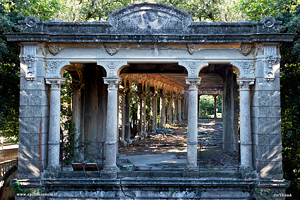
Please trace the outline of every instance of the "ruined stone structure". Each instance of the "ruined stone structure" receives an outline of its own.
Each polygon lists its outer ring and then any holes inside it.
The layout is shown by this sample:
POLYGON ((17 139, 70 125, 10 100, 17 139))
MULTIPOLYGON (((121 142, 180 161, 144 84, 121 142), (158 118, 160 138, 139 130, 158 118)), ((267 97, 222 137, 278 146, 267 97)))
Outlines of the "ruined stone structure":
POLYGON ((189 14, 177 8, 168 5, 155 3, 140 3, 127 6, 112 13, 107 22, 66 22, 55 20, 43 22, 31 16, 20 22, 21 32, 7 34, 7 40, 19 43, 21 47, 20 114, 20 138, 18 179, 25 188, 44 188, 49 195, 42 198, 53 199, 69 199, 79 197, 91 199, 187 199, 259 199, 258 191, 268 188, 272 190, 274 194, 283 193, 288 183, 282 177, 280 105, 280 53, 279 48, 282 42, 291 42, 294 35, 278 33, 280 22, 270 17, 265 18, 258 22, 242 21, 229 23, 199 22, 192 22, 189 14), (150 91, 152 123, 150 129, 154 130, 158 127, 163 127, 165 123, 188 119, 187 162, 185 171, 163 172, 121 172, 116 165, 119 131, 122 144, 130 143, 129 98, 132 82, 137 83, 139 99, 139 124, 138 131, 140 136, 146 136, 145 94, 150 91), (238 172, 201 172, 197 166, 197 131, 199 94, 211 94, 211 90, 215 94, 223 94, 223 117, 224 129, 223 140, 229 143, 223 147, 229 151, 240 149, 240 167, 238 172), (76 136, 98 142, 105 142, 105 167, 99 172, 89 172, 61 171, 60 156, 60 102, 61 86, 65 81, 62 75, 65 69, 72 74, 73 102, 73 120, 76 125, 76 136), (160 101, 161 110, 167 109, 167 113, 161 112, 161 120, 157 121, 157 97, 160 101), (164 104, 167 97, 168 105, 164 104))

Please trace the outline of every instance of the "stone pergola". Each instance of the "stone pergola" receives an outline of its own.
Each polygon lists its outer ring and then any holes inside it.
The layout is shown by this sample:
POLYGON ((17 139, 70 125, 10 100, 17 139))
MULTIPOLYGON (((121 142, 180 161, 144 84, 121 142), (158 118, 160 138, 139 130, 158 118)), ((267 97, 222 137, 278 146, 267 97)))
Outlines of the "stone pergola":
MULTIPOLYGON (((139 99, 139 135, 146 136, 145 95, 150 89, 152 107, 152 130, 174 121, 188 119, 187 148, 187 165, 182 178, 168 179, 167 187, 184 191, 181 198, 195 198, 201 194, 208 197, 214 194, 220 199, 233 195, 238 199, 248 199, 256 195, 254 188, 269 188, 276 192, 284 193, 285 183, 282 174, 280 106, 280 44, 293 41, 293 35, 279 33, 280 22, 270 17, 264 18, 260 22, 244 21, 227 23, 221 22, 192 22, 189 14, 177 8, 168 5, 156 3, 139 3, 127 6, 112 13, 107 22, 66 22, 58 20, 40 21, 32 16, 20 21, 21 32, 7 34, 8 41, 18 42, 21 46, 20 109, 19 161, 18 178, 25 187, 43 187, 50 192, 58 192, 60 196, 53 196, 49 199, 75 198, 80 193, 86 198, 101 197, 109 199, 119 199, 111 194, 121 195, 120 177, 127 176, 119 172, 116 162, 118 137, 118 128, 123 128, 120 135, 123 144, 130 142, 129 121, 129 95, 131 91, 131 83, 137 83, 139 99), (236 145, 239 140, 241 161, 239 171, 226 179, 227 183, 223 183, 219 175, 212 175, 212 179, 204 178, 197 165, 197 132, 199 94, 223 94, 223 105, 224 141, 237 143, 223 148, 230 150, 237 150, 236 145), (76 136, 95 141, 105 142, 105 166, 92 183, 90 179, 79 179, 71 172, 61 172, 60 159, 60 102, 61 86, 65 81, 62 75, 65 69, 72 74, 73 102, 73 120, 76 125, 76 136), (161 111, 167 107, 168 112, 161 112, 161 122, 157 125, 157 98, 160 98, 161 111), (164 104, 167 97, 168 105, 164 104)), ((165 177, 158 174, 155 180, 145 176, 138 182, 134 179, 126 178, 126 187, 133 188, 135 199, 145 199, 162 194, 156 188, 165 177), (144 190, 149 192, 149 196, 142 192, 144 190)))

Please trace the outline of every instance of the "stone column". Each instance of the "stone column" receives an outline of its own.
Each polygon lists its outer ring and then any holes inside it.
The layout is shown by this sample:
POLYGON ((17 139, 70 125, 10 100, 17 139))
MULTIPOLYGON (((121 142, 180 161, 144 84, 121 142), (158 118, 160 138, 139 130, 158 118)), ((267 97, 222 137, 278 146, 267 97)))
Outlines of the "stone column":
POLYGON ((214 119, 217 119, 217 111, 216 107, 217 103, 217 95, 214 95, 214 119))
POLYGON ((143 137, 144 136, 143 133, 143 101, 144 95, 141 93, 139 96, 139 126, 138 130, 139 136, 143 137))
POLYGON ((126 115, 125 106, 126 108, 125 103, 125 95, 124 91, 123 91, 119 93, 121 100, 120 104, 121 104, 120 112, 121 114, 121 120, 122 118, 121 122, 122 126, 121 130, 120 143, 124 146, 128 145, 127 144, 127 142, 125 140, 125 128, 126 130, 125 125, 126 123, 125 118, 126 120, 125 115, 126 115))
POLYGON ((181 112, 181 100, 182 102, 181 96, 179 96, 178 101, 178 121, 181 122, 182 121, 181 112))
POLYGON ((237 82, 239 84, 240 98, 240 148, 241 162, 240 171, 243 172, 248 173, 252 171, 253 170, 252 161, 252 142, 251 125, 250 104, 250 97, 249 95, 250 91, 249 86, 254 84, 254 79, 238 79, 237 82))
POLYGON ((125 120, 125 141, 130 144, 131 144, 132 141, 130 139, 130 89, 126 89, 125 94, 125 114, 124 112, 125 120))
POLYGON ((174 122, 176 123, 178 119, 178 114, 177 116, 178 112, 178 100, 177 96, 175 96, 174 101, 174 122))
POLYGON ((118 167, 116 165, 117 140, 118 134, 117 124, 118 122, 117 118, 118 112, 117 114, 118 96, 118 85, 121 79, 117 78, 104 78, 104 83, 109 85, 108 86, 107 113, 107 127, 105 147, 106 147, 106 151, 105 159, 106 157, 105 165, 103 169, 104 172, 108 172, 109 173, 118 171, 118 167))
POLYGON ((160 126, 162 129, 165 125, 165 120, 166 118, 165 113, 166 115, 165 110, 165 97, 164 95, 160 95, 160 126))
POLYGON ((147 137, 146 124, 146 96, 147 95, 143 94, 142 103, 142 131, 144 136, 147 137))
POLYGON ((61 88, 61 84, 65 84, 65 79, 61 78, 46 78, 46 83, 51 85, 50 94, 51 95, 50 100, 50 109, 49 124, 49 128, 48 149, 48 165, 47 170, 52 171, 59 171, 60 169, 60 162, 59 164, 60 156, 60 102, 61 88))
POLYGON ((197 117, 199 121, 201 113, 200 108, 200 101, 201 95, 198 95, 197 102, 198 102, 197 111, 197 117))
POLYGON ((153 115, 152 129, 154 132, 157 128, 157 97, 155 93, 154 93, 152 97, 152 117, 153 115))
MULTIPOLYGON (((73 83, 71 84, 71 88, 73 91, 72 110, 72 122, 73 122, 75 126, 74 137, 74 143, 75 147, 76 147, 78 142, 82 141, 80 130, 80 125, 81 119, 80 121, 81 111, 81 84, 79 83, 73 83)), ((75 153, 82 159, 84 159, 82 154, 79 155, 79 149, 77 148, 75 148, 75 153)))
POLYGON ((197 85, 200 84, 200 78, 186 78, 186 82, 189 86, 188 92, 189 92, 188 114, 188 127, 187 148, 187 170, 198 170, 197 165, 197 143, 198 145, 197 138, 198 133, 197 129, 198 117, 197 119, 198 98, 198 90, 197 85))
POLYGON ((167 114, 167 118, 169 119, 167 119, 169 124, 172 124, 172 98, 170 97, 168 97, 168 101, 167 114))

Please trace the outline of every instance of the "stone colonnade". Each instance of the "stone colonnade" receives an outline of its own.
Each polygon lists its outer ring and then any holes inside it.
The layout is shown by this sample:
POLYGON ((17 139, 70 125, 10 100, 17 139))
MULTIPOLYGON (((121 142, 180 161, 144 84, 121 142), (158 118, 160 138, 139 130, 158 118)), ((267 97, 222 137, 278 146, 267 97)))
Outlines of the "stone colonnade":
MULTIPOLYGON (((118 89, 121 82, 120 78, 112 78, 108 77, 104 79, 104 83, 108 85, 107 108, 107 120, 106 145, 106 160, 103 172, 111 173, 118 170, 116 162, 118 135, 118 122, 122 122, 122 130, 125 126, 125 130, 121 132, 121 141, 131 142, 130 137, 130 123, 129 119, 130 107, 130 89, 131 85, 125 84, 122 90, 118 89), (122 114, 122 120, 118 120, 118 109, 122 114), (120 95, 122 100, 119 107, 117 106, 119 103, 118 95, 120 95)), ((236 80, 240 86, 240 121, 241 161, 241 171, 249 173, 253 170, 252 161, 252 148, 250 110, 249 86, 254 84, 254 79, 244 78, 236 80)), ((51 96, 50 105, 49 129, 48 152, 48 171, 56 171, 60 169, 59 158, 60 108, 60 86, 66 81, 62 78, 46 78, 46 83, 50 85, 51 96)), ((187 150, 187 170, 198 170, 197 165, 197 149, 198 143, 197 139, 198 107, 198 86, 200 83, 200 77, 195 77, 191 78, 187 77, 186 82, 188 86, 188 127, 187 150)), ((157 127, 157 98, 160 98, 160 115, 163 120, 161 120, 159 126, 163 127, 165 122, 165 98, 168 98, 167 114, 168 122, 172 122, 181 121, 181 95, 164 89, 160 90, 161 94, 158 94, 158 87, 154 87, 154 90, 149 93, 152 107, 151 110, 153 121, 149 131, 154 131, 157 127)), ((147 132, 145 116, 146 114, 146 106, 147 84, 142 84, 143 90, 139 91, 139 124, 140 122, 139 133, 140 136, 146 136, 147 132)), ((75 94, 74 98, 75 104, 74 106, 78 106, 76 101, 80 101, 75 94)), ((75 121, 80 119, 74 118, 75 121)), ((74 93, 79 92, 75 90, 74 93)))

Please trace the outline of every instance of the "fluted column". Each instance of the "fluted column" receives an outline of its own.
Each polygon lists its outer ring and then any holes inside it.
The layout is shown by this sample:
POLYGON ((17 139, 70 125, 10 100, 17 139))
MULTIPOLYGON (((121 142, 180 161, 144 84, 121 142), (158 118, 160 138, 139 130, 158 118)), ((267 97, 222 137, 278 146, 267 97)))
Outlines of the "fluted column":
POLYGON ((250 91, 249 86, 254 84, 254 79, 249 78, 247 79, 238 79, 237 82, 239 84, 240 98, 240 148, 241 162, 240 171, 248 173, 253 170, 252 159, 252 144, 251 125, 250 104, 250 91))
POLYGON ((60 162, 59 164, 60 156, 60 102, 61 88, 61 84, 65 84, 65 79, 63 78, 46 78, 46 83, 50 85, 51 85, 50 92, 51 90, 50 105, 49 127, 48 149, 48 165, 47 169, 50 171, 59 171, 60 169, 60 162))
POLYGON ((107 125, 106 140, 105 145, 106 143, 106 160, 105 165, 103 171, 108 172, 114 172, 118 171, 118 167, 116 165, 117 140, 118 135, 117 124, 118 122, 117 117, 118 93, 117 95, 118 89, 118 85, 121 79, 117 78, 104 78, 104 83, 109 85, 108 86, 108 90, 107 109, 107 125))
POLYGON ((188 92, 189 94, 188 115, 188 127, 187 148, 187 170, 198 170, 197 165, 197 143, 198 145, 197 138, 197 132, 198 134, 197 127, 198 119, 197 115, 198 101, 198 90, 197 85, 200 84, 200 78, 186 78, 186 82, 189 86, 188 92))
POLYGON ((166 115, 165 110, 165 97, 164 95, 160 95, 160 126, 162 129, 165 125, 165 120, 166 118, 165 113, 166 115))

